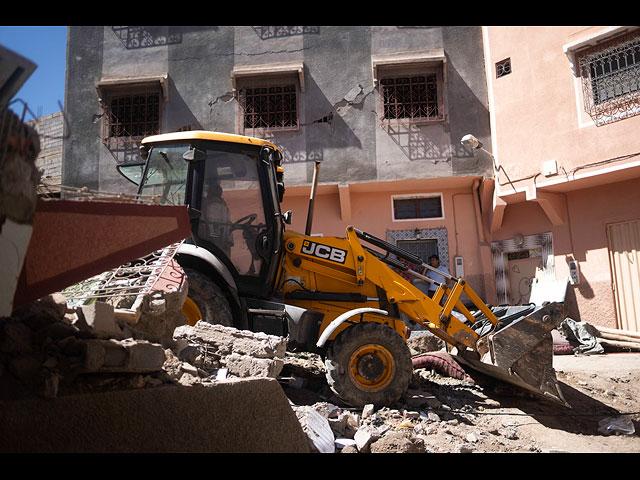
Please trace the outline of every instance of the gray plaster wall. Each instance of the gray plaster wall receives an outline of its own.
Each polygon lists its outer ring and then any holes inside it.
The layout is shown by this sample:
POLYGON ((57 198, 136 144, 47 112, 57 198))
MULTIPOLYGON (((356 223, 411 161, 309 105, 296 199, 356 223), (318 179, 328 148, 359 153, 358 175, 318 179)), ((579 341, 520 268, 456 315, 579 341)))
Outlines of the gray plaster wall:
POLYGON ((104 27, 69 27, 67 35, 67 57, 65 91, 65 113, 67 117, 63 146, 63 161, 61 171, 63 185, 81 187, 85 186, 91 189, 99 189, 99 153, 101 129, 101 117, 96 90, 96 84, 101 79, 104 35, 104 27))
POLYGON ((275 132, 264 135, 282 148, 285 155, 286 181, 288 185, 302 185, 311 183, 314 160, 323 161, 320 183, 350 183, 466 175, 488 175, 491 169, 459 145, 462 136, 470 132, 489 146, 490 129, 481 32, 480 27, 321 26, 317 27, 253 27, 249 26, 171 27, 147 27, 151 43, 144 45, 123 39, 122 31, 111 27, 71 26, 69 30, 66 107, 70 131, 64 147, 63 184, 129 192, 133 187, 115 171, 116 164, 137 158, 137 151, 113 152, 101 143, 102 110, 98 102, 96 84, 103 78, 168 74, 168 102, 162 104, 161 132, 170 132, 184 127, 238 133, 239 110, 231 79, 232 67, 295 62, 304 63, 304 89, 299 100, 300 127, 297 131, 275 132), (440 123, 399 128, 381 126, 378 114, 379 100, 372 73, 371 56, 384 53, 421 51, 442 47, 446 55, 446 120, 440 123))

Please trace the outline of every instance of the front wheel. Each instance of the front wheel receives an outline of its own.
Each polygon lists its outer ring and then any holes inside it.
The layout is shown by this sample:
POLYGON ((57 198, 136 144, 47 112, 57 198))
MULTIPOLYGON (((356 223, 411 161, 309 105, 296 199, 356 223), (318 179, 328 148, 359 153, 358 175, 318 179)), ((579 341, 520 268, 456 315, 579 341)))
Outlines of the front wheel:
POLYGON ((182 309, 182 311, 187 318, 189 325, 194 325, 198 320, 202 320, 208 323, 229 326, 234 326, 232 311, 227 300, 219 286, 214 283, 208 276, 196 270, 189 268, 184 268, 188 283, 188 297, 182 309))
POLYGON ((407 391, 413 372, 410 351, 404 339, 390 327, 374 322, 364 322, 349 327, 338 335, 329 347, 325 361, 327 381, 333 392, 347 404, 358 407, 373 403, 377 407, 392 405, 407 391))

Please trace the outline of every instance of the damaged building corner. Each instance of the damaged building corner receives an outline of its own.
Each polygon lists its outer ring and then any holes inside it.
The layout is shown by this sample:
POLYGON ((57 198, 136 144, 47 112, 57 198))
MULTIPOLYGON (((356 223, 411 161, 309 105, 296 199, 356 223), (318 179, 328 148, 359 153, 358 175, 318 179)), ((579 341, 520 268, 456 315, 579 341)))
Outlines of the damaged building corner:
POLYGON ((41 176, 35 166, 35 159, 39 152, 39 140, 37 132, 19 120, 17 116, 7 108, 0 113, 0 191, 0 264, 2 278, 7 279, 7 285, 0 293, 0 317, 11 313, 13 296, 31 234, 37 199, 36 190, 41 176))

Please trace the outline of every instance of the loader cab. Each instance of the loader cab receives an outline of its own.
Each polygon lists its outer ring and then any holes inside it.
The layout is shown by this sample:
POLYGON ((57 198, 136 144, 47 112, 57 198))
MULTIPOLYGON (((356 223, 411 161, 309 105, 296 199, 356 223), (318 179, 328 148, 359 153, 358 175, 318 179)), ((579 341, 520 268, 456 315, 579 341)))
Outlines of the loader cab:
POLYGON ((141 156, 146 159, 138 189, 138 195, 154 195, 160 203, 176 205, 185 204, 189 207, 192 235, 186 242, 205 248, 225 265, 234 278, 240 296, 270 298, 282 253, 283 223, 280 207, 284 190, 280 165, 282 157, 279 149, 267 141, 234 135, 209 132, 191 131, 147 137, 141 144, 141 156))

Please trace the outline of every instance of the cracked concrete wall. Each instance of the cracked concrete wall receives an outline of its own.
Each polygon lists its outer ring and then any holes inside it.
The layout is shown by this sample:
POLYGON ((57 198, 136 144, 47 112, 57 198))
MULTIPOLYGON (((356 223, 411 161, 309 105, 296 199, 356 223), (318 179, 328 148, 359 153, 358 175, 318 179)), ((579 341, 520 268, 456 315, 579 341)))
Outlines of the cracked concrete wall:
POLYGON ((63 156, 61 172, 61 184, 94 189, 99 189, 99 159, 101 128, 101 117, 96 90, 96 84, 101 79, 102 65, 102 44, 104 40, 104 27, 85 27, 79 28, 69 27, 67 35, 67 58, 65 88, 65 110, 68 120, 65 130, 65 139, 63 143, 63 156))
POLYGON ((103 78, 168 74, 168 103, 162 103, 162 133, 183 128, 204 129, 238 133, 238 107, 230 76, 234 67, 293 62, 303 62, 305 90, 299 98, 300 130, 292 132, 274 132, 268 137, 284 150, 288 185, 308 185, 312 179, 314 159, 323 160, 321 183, 340 184, 418 178, 487 174, 491 167, 478 162, 458 144, 463 134, 472 133, 488 146, 490 133, 480 27, 405 27, 383 26, 278 27, 224 26, 198 27, 94 27, 72 26, 69 30, 66 112, 69 117, 70 136, 65 145, 63 183, 111 191, 130 191, 133 187, 115 171, 116 163, 137 158, 137 151, 114 152, 101 143, 102 112, 97 98, 96 83, 103 78), (371 56, 383 53, 417 51, 442 47, 447 55, 446 120, 439 124, 417 126, 403 131, 381 127, 378 116, 379 98, 373 82, 371 56))

